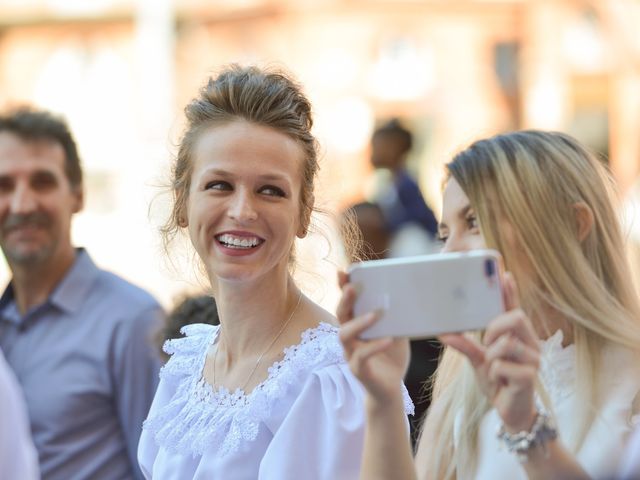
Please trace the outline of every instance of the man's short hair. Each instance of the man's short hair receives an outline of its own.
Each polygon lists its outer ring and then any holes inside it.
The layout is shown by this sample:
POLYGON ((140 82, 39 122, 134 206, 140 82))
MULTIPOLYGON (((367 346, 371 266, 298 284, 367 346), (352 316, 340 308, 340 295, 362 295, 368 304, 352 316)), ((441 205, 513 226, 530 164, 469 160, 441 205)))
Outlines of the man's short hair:
POLYGON ((70 183, 73 188, 79 187, 82 183, 82 168, 76 145, 66 121, 62 118, 47 111, 34 109, 30 107, 21 107, 16 109, 0 114, 0 132, 7 131, 19 137, 25 141, 52 141, 61 145, 65 153, 65 172, 70 183))

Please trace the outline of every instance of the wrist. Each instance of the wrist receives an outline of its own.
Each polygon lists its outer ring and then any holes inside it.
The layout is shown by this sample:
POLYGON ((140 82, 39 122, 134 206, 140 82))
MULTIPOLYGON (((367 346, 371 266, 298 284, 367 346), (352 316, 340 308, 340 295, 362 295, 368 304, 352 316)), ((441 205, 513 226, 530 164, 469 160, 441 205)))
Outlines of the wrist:
POLYGON ((516 433, 512 433, 507 430, 505 425, 501 424, 497 432, 498 439, 509 452, 516 454, 519 460, 524 463, 528 460, 529 455, 540 448, 546 457, 547 451, 547 445, 557 438, 557 430, 548 412, 542 406, 538 406, 533 424, 529 429, 520 431, 516 433))
POLYGON ((517 422, 515 423, 512 422, 508 423, 504 421, 502 423, 504 430, 509 434, 516 434, 523 431, 531 431, 538 417, 539 411, 537 407, 533 406, 530 411, 528 415, 525 416, 517 422))
POLYGON ((391 409, 399 409, 404 411, 404 398, 403 398, 401 385, 399 385, 398 389, 387 393, 384 395, 373 395, 372 393, 368 392, 365 399, 365 407, 369 413, 374 414, 391 409))

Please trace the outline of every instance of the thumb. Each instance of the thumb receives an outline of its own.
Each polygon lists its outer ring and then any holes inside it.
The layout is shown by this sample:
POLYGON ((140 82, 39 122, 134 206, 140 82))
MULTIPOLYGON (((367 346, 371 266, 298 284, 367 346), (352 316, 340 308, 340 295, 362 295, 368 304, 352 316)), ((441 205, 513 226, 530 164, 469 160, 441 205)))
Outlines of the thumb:
POLYGON ((502 289, 504 306, 506 311, 510 311, 516 309, 520 307, 520 301, 518 289, 513 276, 511 272, 505 272, 502 277, 502 289))
POLYGON ((340 288, 345 287, 343 286, 349 282, 349 276, 346 272, 339 270, 337 272, 338 284, 340 288))

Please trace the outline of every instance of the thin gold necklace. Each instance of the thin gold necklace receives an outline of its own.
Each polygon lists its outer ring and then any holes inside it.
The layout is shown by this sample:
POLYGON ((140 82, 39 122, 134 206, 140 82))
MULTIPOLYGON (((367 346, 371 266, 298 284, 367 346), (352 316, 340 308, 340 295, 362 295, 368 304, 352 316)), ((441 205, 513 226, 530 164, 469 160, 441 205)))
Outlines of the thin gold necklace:
MULTIPOLYGON (((281 336, 285 329, 292 319, 301 301, 302 295, 302 291, 300 291, 297 303, 296 304, 288 318, 283 324, 276 336, 273 339, 267 348, 259 357, 246 380, 240 389, 244 392, 246 387, 256 371, 264 356, 268 353, 280 336, 281 336)), ((216 368, 217 354, 220 348, 220 342, 219 340, 214 354, 213 363, 213 386, 216 387, 216 368)), ((222 339, 222 329, 218 338, 222 339)))

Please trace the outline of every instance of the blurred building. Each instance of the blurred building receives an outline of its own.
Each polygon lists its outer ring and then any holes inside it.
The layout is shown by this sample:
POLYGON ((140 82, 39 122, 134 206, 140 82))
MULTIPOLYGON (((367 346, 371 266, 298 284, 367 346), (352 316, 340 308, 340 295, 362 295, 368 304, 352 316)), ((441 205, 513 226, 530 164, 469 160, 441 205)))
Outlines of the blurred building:
POLYGON ((176 139, 182 128, 181 110, 210 73, 229 61, 284 66, 295 73, 311 96, 316 112, 316 132, 324 148, 319 198, 325 208, 336 211, 364 197, 369 186, 368 142, 376 119, 401 116, 416 132, 417 144, 411 164, 420 177, 430 203, 439 211, 442 164, 456 151, 476 137, 516 128, 560 129, 576 135, 607 158, 623 193, 631 188, 640 166, 640 3, 633 0, 245 0, 218 2, 201 0, 0 0, 0 107, 29 102, 65 114, 77 136, 86 171, 87 207, 74 224, 75 242, 88 246, 98 262, 149 288, 166 301, 186 287, 166 264, 156 230, 166 210, 166 199, 157 187, 166 183, 176 139))

